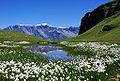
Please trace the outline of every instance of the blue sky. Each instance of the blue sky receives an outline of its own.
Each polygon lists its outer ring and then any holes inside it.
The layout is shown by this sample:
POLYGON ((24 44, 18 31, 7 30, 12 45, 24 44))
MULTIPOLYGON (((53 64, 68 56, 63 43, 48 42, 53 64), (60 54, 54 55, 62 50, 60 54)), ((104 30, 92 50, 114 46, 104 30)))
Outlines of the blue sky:
POLYGON ((0 0, 0 27, 2 28, 6 27, 10 25, 21 24, 35 24, 44 23, 44 22, 48 23, 52 25, 59 26, 63 26, 67 27, 72 26, 79 26, 80 24, 81 19, 84 15, 86 13, 90 11, 91 11, 98 6, 107 2, 112 1, 110 0, 0 0))

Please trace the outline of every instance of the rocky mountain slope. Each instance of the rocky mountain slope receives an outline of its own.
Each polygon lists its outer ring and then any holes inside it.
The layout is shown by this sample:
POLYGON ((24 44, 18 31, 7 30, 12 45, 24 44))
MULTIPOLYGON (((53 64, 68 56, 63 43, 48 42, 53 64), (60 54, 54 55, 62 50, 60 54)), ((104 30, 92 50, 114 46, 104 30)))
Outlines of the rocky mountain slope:
MULTIPOLYGON (((94 15, 89 16, 87 20, 87 15, 85 20, 85 16, 84 18, 83 16, 82 23, 80 30, 80 35, 76 37, 68 39, 66 40, 69 41, 92 41, 103 42, 107 42, 120 43, 120 38, 119 38, 120 36, 120 0, 118 0, 119 3, 115 2, 116 0, 114 1, 101 6, 98 9, 97 7, 98 12, 95 12, 94 13, 94 15), (112 5, 111 8, 108 9, 108 13, 107 11, 106 14, 107 12, 106 17, 101 17, 104 16, 106 15, 104 13, 102 16, 102 12, 99 11, 99 9, 103 9, 103 7, 107 8, 109 8, 105 6, 109 5, 107 4, 112 5), (96 16, 97 14, 99 16, 96 16), (89 18, 90 16, 90 20, 89 18), (84 19, 84 23, 83 21, 84 19), (109 14, 110 13, 112 14, 109 14), (96 13, 96 15, 95 14, 96 13)), ((91 13, 93 13, 92 11, 91 13)))
POLYGON ((46 40, 64 40, 64 39, 77 36, 79 31, 79 28, 75 27, 63 28, 52 27, 51 25, 45 24, 31 25, 26 25, 20 24, 18 25, 10 26, 4 29, 5 30, 14 30, 18 32, 21 32, 22 33, 31 35, 36 36, 42 38, 46 40))
POLYGON ((79 35, 85 32, 93 27, 106 18, 107 18, 119 12, 120 10, 120 0, 115 0, 113 1, 100 6, 99 7, 95 9, 91 12, 86 13, 84 17, 83 17, 81 21, 82 21, 81 24, 80 28, 79 35))

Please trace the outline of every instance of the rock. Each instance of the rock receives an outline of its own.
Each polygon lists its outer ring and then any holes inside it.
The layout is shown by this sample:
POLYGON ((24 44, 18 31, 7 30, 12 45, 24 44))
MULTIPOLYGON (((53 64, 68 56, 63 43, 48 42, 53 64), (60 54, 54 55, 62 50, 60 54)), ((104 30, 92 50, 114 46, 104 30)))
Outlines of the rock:
POLYGON ((115 74, 117 75, 110 76, 109 81, 120 81, 120 74, 115 74))
POLYGON ((103 31, 109 31, 116 27, 115 25, 105 25, 102 30, 103 31))
POLYGON ((93 27, 100 22, 106 18, 111 16, 119 12, 120 10, 120 0, 117 0, 110 2, 106 4, 100 6, 91 12, 86 13, 84 17, 82 18, 80 28, 79 35, 85 32, 93 27))
POLYGON ((119 78, 120 80, 120 74, 117 74, 117 78, 119 78))

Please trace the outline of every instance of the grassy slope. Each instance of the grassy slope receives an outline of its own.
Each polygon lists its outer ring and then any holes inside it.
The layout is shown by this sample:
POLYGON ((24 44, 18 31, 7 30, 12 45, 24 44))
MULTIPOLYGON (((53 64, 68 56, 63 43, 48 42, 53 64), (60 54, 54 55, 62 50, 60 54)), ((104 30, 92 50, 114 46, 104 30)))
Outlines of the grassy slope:
POLYGON ((24 34, 14 31, 6 31, 0 30, 0 41, 26 41, 33 42, 44 41, 46 40, 40 39, 40 38, 29 35, 24 34))
POLYGON ((72 38, 66 40, 68 41, 94 41, 107 42, 111 42, 120 43, 120 37, 119 39, 120 35, 120 13, 117 14, 104 20, 95 26, 91 29, 79 36, 72 38), (102 31, 102 28, 106 25, 110 25, 113 24, 117 26, 117 27, 109 31, 102 31))

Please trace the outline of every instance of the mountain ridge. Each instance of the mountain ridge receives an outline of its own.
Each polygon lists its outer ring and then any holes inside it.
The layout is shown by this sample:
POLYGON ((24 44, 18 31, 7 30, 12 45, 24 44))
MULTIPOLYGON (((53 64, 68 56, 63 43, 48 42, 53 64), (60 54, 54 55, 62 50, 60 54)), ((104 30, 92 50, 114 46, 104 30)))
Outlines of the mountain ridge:
POLYGON ((93 10, 93 11, 86 13, 84 17, 82 18, 80 28, 79 35, 85 32, 93 27, 102 21, 106 18, 107 18, 114 15, 120 11, 120 0, 116 0, 109 2, 98 7, 93 10))
MULTIPOLYGON (((113 7, 112 7, 107 11, 111 12, 111 10, 114 14, 108 16, 96 23, 95 23, 97 18, 98 19, 100 18, 98 17, 100 14, 97 16, 93 16, 95 17, 95 21, 94 19, 93 21, 91 17, 91 21, 89 23, 92 22, 90 23, 94 23, 94 24, 92 27, 91 24, 88 24, 88 26, 85 25, 81 28, 80 29, 80 31, 81 33, 78 33, 81 35, 79 35, 76 37, 70 38, 65 41, 78 42, 82 42, 80 41, 89 42, 109 42, 116 43, 120 43, 120 37, 119 39, 120 35, 120 0, 116 0, 112 2, 110 2, 112 6, 115 6, 113 7), (84 29, 84 31, 81 32, 81 30, 82 29, 84 29), (116 1, 119 3, 114 2, 116 1)), ((104 5, 103 5, 98 8, 102 7, 103 9, 103 6, 106 6, 104 5)), ((84 25, 86 21, 88 23, 86 20, 84 23, 84 25)), ((85 17, 84 15, 83 20, 85 17)), ((98 12, 97 12, 95 13, 100 13, 98 12)))
POLYGON ((26 34, 32 35, 37 37, 42 38, 46 40, 50 40, 54 41, 59 40, 63 40, 67 38, 74 37, 78 35, 79 29, 80 28, 76 27, 62 28, 52 27, 52 25, 44 24, 30 25, 26 24, 28 25, 22 24, 17 24, 19 25, 15 25, 4 28, 3 30, 8 30, 6 31, 10 30, 14 30, 18 32, 20 32, 26 34))

